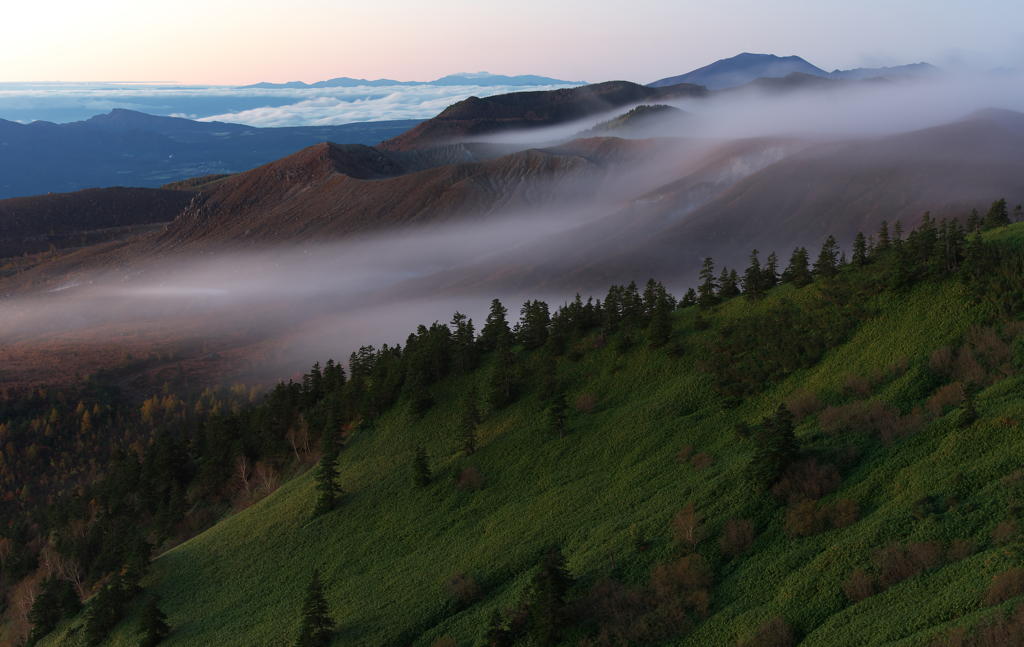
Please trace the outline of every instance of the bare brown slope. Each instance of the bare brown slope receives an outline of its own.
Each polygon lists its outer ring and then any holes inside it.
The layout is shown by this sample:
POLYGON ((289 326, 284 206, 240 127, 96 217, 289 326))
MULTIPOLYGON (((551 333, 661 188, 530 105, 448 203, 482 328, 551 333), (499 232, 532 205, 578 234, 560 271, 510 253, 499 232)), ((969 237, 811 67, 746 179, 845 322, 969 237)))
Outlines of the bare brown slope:
POLYGON ((518 92, 484 98, 470 97, 447 108, 437 116, 400 135, 378 145, 377 149, 389 151, 405 151, 469 140, 473 137, 505 131, 526 129, 565 123, 639 102, 665 100, 678 97, 707 95, 706 87, 692 84, 682 84, 658 88, 651 88, 624 81, 611 81, 581 87, 548 91, 518 92))
MULTIPOLYGON (((447 160, 435 151, 379 152, 370 148, 322 144, 228 180, 213 191, 199 195, 180 218, 173 222, 158 243, 162 247, 270 244, 342 238, 392 230, 402 227, 443 224, 469 217, 484 218, 494 214, 563 206, 590 201, 613 184, 613 168, 641 160, 660 160, 681 146, 680 140, 642 140, 593 139, 576 141, 553 149, 522 151, 488 160, 455 163, 429 168, 447 160)), ((447 148, 458 159, 474 159, 466 148, 447 148)))

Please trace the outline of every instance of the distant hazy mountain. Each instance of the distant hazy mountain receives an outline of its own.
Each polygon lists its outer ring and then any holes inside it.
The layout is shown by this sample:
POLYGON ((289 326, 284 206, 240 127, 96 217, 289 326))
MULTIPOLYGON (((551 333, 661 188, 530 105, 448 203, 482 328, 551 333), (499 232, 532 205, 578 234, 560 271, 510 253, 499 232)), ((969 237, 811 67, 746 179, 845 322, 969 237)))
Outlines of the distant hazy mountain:
POLYGON ((428 85, 443 86, 533 86, 556 85, 585 85, 585 81, 568 81, 534 75, 519 75, 515 76, 495 75, 484 72, 478 73, 465 73, 450 75, 431 81, 399 81, 388 79, 367 80, 341 77, 309 84, 298 81, 277 84, 264 82, 242 87, 246 88, 285 89, 347 87, 416 86, 428 85))
POLYGON ((719 90, 743 85, 760 78, 777 78, 786 77, 794 72, 823 78, 856 80, 881 77, 902 76, 939 76, 945 73, 942 69, 924 62, 901 66, 874 68, 859 68, 851 70, 835 70, 830 73, 809 63, 798 56, 779 57, 774 55, 743 53, 728 59, 724 59, 685 74, 666 78, 650 83, 648 87, 660 87, 681 83, 693 83, 706 86, 710 90, 719 90))
POLYGON ((326 141, 372 145, 394 137, 418 124, 420 119, 358 123, 335 126, 260 128, 220 122, 201 122, 180 118, 156 116, 124 109, 114 109, 108 114, 94 116, 88 120, 63 124, 40 121, 23 124, 0 119, 0 199, 54 192, 68 192, 87 188, 117 186, 156 187, 176 180, 216 173, 241 172, 283 157, 311 145, 326 141))
POLYGON ((835 70, 827 76, 831 78, 840 79, 860 79, 891 76, 939 76, 944 74, 944 70, 924 62, 899 66, 875 68, 858 68, 850 70, 835 70))
POLYGON ((828 78, 828 73, 797 56, 779 57, 774 55, 743 53, 728 59, 724 59, 682 75, 665 78, 648 84, 649 87, 661 87, 683 83, 691 83, 705 86, 710 90, 715 90, 738 86, 760 78, 784 77, 793 72, 798 72, 828 78))

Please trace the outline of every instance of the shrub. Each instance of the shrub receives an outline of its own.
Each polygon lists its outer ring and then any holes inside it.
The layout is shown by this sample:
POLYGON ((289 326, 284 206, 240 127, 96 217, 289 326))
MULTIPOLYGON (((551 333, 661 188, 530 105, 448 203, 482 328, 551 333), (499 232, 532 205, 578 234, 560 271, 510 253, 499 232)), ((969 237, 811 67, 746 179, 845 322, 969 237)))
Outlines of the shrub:
POLYGON ((1015 522, 1011 521, 1003 521, 994 528, 991 533, 991 538, 994 544, 999 545, 1004 545, 1012 541, 1016 534, 1017 530, 1017 526, 1015 522))
POLYGON ((937 376, 944 377, 948 376, 952 373, 953 367, 953 351, 948 345, 937 350, 933 351, 929 362, 928 369, 937 376))
POLYGON ((901 416, 898 408, 880 401, 854 402, 838 407, 829 406, 818 415, 818 422, 823 431, 835 437, 845 432, 853 432, 866 435, 877 435, 884 444, 890 445, 895 437, 904 437, 920 430, 923 426, 923 421, 919 415, 901 416))
POLYGON ((790 506, 794 506, 802 501, 819 499, 838 490, 841 484, 841 479, 837 468, 830 464, 824 464, 819 466, 816 459, 810 458, 795 463, 787 468, 782 477, 772 488, 773 495, 777 501, 786 501, 790 506))
POLYGON ((693 447, 690 445, 686 445, 679 451, 677 455, 675 460, 680 463, 687 462, 690 458, 693 452, 693 447))
POLYGON ((872 561, 878 573, 879 584, 884 589, 915 576, 923 571, 935 569, 942 564, 943 556, 943 551, 939 542, 928 542, 912 543, 903 548, 896 542, 892 542, 886 547, 877 549, 873 552, 872 561))
POLYGON ((700 453, 692 457, 691 462, 695 470, 699 472, 710 466, 713 462, 713 458, 709 455, 704 453, 700 453))
POLYGON ((462 604, 470 604, 479 597, 480 591, 473 578, 469 577, 462 571, 456 573, 446 582, 445 587, 450 597, 454 600, 462 604))
POLYGON ((677 512, 671 524, 671 530, 675 541, 692 551, 705 538, 705 530, 702 524, 703 517, 696 512, 695 504, 691 502, 682 510, 677 512))
POLYGON ((856 397, 863 398, 869 396, 871 391, 871 386, 865 378, 855 374, 849 374, 844 378, 842 387, 840 389, 840 394, 847 397, 856 397))
POLYGON ((1012 568, 994 577, 992 583, 986 593, 985 598, 985 604, 990 606, 998 604, 1024 593, 1024 568, 1012 568))
POLYGON ((792 393, 785 403, 796 421, 801 420, 807 416, 818 412, 821 408, 822 404, 818 396, 815 392, 805 389, 798 389, 792 393))
POLYGON ((858 567, 852 572, 849 580, 843 582, 843 589, 848 599, 855 603, 862 601, 875 594, 875 586, 874 579, 868 575, 863 569, 858 567))
POLYGON ((739 641, 738 647, 791 647, 796 644, 791 626, 781 617, 777 616, 760 626, 754 635, 744 640, 739 641))
POLYGON ((954 563, 970 557, 976 552, 977 544, 976 540, 966 540, 957 538, 952 541, 947 551, 947 562, 954 563))
POLYGON ((457 487, 464 490, 480 490, 484 485, 484 477, 476 468, 471 466, 464 469, 459 473, 456 483, 457 487))
POLYGON ((995 614, 992 618, 977 625, 973 634, 968 635, 966 629, 959 627, 935 637, 928 647, 1015 647, 1024 643, 1024 604, 1018 605, 1008 622, 1002 612, 995 614))
POLYGON ((931 397, 926 406, 930 414, 935 417, 940 417, 949 411, 950 408, 957 406, 963 401, 963 388, 959 382, 939 388, 931 397))
POLYGON ((596 409, 598 399, 593 394, 583 393, 577 399, 575 405, 576 410, 581 413, 592 414, 596 409))
POLYGON ((730 557, 733 557, 742 553, 749 549, 755 538, 755 529, 753 521, 748 519, 731 519, 726 521, 723 527, 723 535, 719 543, 720 548, 723 554, 730 557))
POLYGON ((833 505, 824 509, 831 524, 834 528, 843 528, 853 524, 860 519, 860 508, 856 501, 848 499, 840 499, 833 505))
POLYGON ((968 347, 964 346, 957 353, 953 365, 952 375, 957 380, 965 383, 978 384, 982 383, 986 376, 986 371, 977 360, 972 350, 968 347))
POLYGON ((432 647, 457 647, 457 643, 450 636, 438 637, 432 644, 432 647))
POLYGON ((650 579, 650 589, 656 600, 665 601, 675 598, 686 602, 687 606, 700 609, 702 604, 705 612, 707 601, 706 592, 713 584, 713 571, 703 560, 699 554, 690 554, 668 564, 659 564, 652 573, 650 579), (705 595, 698 595, 702 590, 705 595))
POLYGON ((794 538, 811 536, 823 532, 828 529, 828 519, 826 513, 818 508, 817 501, 811 500, 804 500, 795 507, 788 510, 785 516, 785 525, 787 533, 794 538))

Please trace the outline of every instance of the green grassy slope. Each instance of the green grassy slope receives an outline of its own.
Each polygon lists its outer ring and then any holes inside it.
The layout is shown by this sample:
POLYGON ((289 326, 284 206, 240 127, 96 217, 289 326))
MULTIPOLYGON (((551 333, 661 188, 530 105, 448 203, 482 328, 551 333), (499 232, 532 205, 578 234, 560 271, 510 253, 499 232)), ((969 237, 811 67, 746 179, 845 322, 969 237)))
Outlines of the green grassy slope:
MULTIPOLYGON (((709 377, 693 371, 699 339, 713 332, 694 332, 695 308, 677 312, 674 326, 690 351, 679 358, 640 346, 620 356, 611 344, 586 353, 578 362, 558 361, 559 378, 568 383, 570 404, 585 393, 598 400, 594 413, 571 412, 565 439, 544 433, 543 403, 529 390, 510 408, 486 416, 475 456, 462 457, 456 429, 460 396, 474 379, 484 380, 487 364, 473 377, 449 378, 431 390, 437 404, 418 420, 401 403, 351 438, 342 454, 340 482, 347 492, 340 510, 310 521, 315 496, 312 472, 293 480, 266 499, 156 559, 145 584, 159 594, 174 631, 164 645, 278 646, 294 641, 303 591, 315 566, 340 629, 335 645, 429 645, 446 634, 465 647, 476 644, 493 608, 516 607, 542 552, 554 542, 562 546, 581 596, 598 578, 611 575, 630 583, 645 583, 653 567, 678 555, 668 527, 675 512, 691 501, 705 518, 709 537, 697 548, 716 572, 709 617, 670 644, 733 645, 779 614, 792 624, 802 645, 923 645, 944 628, 975 622, 992 612, 982 601, 993 576, 1020 562, 1017 550, 993 544, 989 534, 1024 494, 1024 486, 1005 477, 1024 467, 1024 433, 1010 422, 1024 419, 1024 376, 1009 377, 977 395, 978 421, 962 429, 955 411, 887 447, 874 438, 825 435, 810 415, 796 429, 802 448, 823 453, 855 445, 861 457, 844 475, 841 489, 822 500, 855 499, 863 512, 857 524, 794 540, 784 530, 785 505, 753 492, 742 475, 754 449, 753 441, 734 438, 735 422, 756 423, 798 388, 814 390, 826 404, 846 402, 839 392, 845 374, 867 375, 905 358, 908 370, 875 389, 870 397, 895 404, 907 415, 935 390, 925 371, 933 349, 961 343, 967 326, 987 320, 986 307, 973 305, 963 285, 949 282, 916 286, 909 294, 872 297, 877 316, 861 324, 846 343, 826 353, 822 361, 732 409, 722 409, 709 377), (871 552, 893 540, 950 542, 956 538, 977 540, 977 554, 905 581, 854 605, 844 595, 842 585, 856 566, 871 571, 871 552), (750 552, 729 560, 716 543, 727 518, 753 518, 758 536, 750 552), (484 597, 466 608, 454 606, 445 590, 445 580, 460 570, 474 577, 484 597), (426 444, 436 478, 425 490, 411 485, 413 447, 426 444), (949 511, 917 519, 911 511, 924 496, 957 497, 949 511), (487 481, 480 491, 462 491, 452 485, 456 473, 467 465, 478 468, 487 481), (674 458, 687 445, 714 458, 703 471, 674 458), (640 551, 638 536, 650 538, 650 549, 640 551)), ((730 300, 710 318, 714 322, 764 310, 783 297, 804 302, 817 288, 781 287, 760 303, 730 300)), ((103 644, 137 645, 136 611, 103 644)), ((41 645, 73 644, 84 615, 64 624, 41 645)), ((1003 231, 998 237, 1021 240, 1023 224, 1003 231)), ((576 644, 580 634, 569 632, 563 644, 576 644)), ((528 365, 538 358, 523 354, 520 361, 528 365)))

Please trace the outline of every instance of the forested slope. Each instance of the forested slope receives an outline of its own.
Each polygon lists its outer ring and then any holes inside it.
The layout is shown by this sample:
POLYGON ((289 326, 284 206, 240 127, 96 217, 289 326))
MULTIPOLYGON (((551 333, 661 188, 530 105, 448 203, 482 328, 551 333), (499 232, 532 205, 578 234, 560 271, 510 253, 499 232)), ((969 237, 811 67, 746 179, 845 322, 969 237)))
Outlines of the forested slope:
MULTIPOLYGON (((240 456, 264 462, 317 459, 318 438, 342 431, 337 483, 344 491, 333 510, 314 517, 324 462, 200 535, 157 556, 141 581, 143 589, 103 645, 136 645, 141 600, 158 593, 172 631, 161 645, 281 645, 296 641, 306 586, 318 568, 339 645, 608 644, 792 645, 943 644, 949 631, 995 632, 998 644, 1015 644, 1021 616, 1001 634, 985 624, 1016 607, 1024 587, 1017 516, 1024 489, 1022 341, 1024 225, 1009 225, 997 202, 986 238, 926 219, 921 229, 867 249, 858 240, 850 264, 842 265, 834 242, 826 244, 813 267, 806 252, 795 252, 779 286, 777 273, 752 262, 740 297, 735 273, 716 278, 710 258, 700 294, 688 294, 678 307, 659 285, 614 287, 602 303, 569 303, 549 317, 546 304, 527 303, 518 326, 509 331, 497 302, 477 341, 463 319, 418 330, 402 348, 362 349, 351 356, 345 381, 334 364, 313 370, 302 384, 278 386, 260 407, 213 418, 190 441, 191 499, 239 492, 230 470, 240 456), (417 486, 416 455, 425 448, 430 483, 417 486)), ((89 608, 60 624, 39 644, 82 644, 89 608)))

